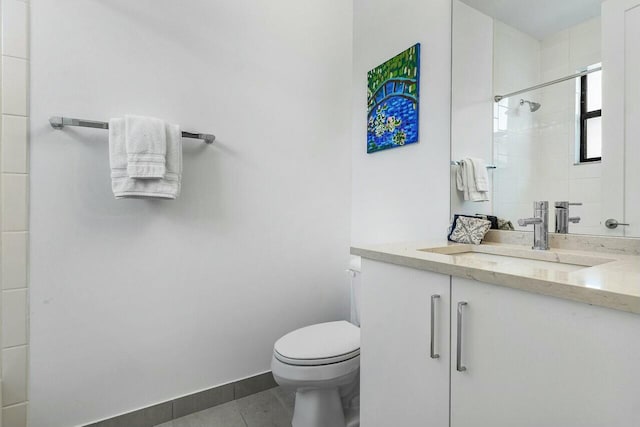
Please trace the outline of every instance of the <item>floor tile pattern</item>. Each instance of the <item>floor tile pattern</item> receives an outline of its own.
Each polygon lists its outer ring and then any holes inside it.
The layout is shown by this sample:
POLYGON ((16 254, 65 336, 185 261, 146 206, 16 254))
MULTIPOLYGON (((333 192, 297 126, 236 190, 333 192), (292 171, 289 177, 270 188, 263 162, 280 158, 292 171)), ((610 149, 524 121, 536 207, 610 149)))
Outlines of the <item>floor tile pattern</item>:
POLYGON ((291 427, 295 395, 291 392, 286 392, 279 387, 270 389, 235 400, 158 425, 155 427, 291 427))

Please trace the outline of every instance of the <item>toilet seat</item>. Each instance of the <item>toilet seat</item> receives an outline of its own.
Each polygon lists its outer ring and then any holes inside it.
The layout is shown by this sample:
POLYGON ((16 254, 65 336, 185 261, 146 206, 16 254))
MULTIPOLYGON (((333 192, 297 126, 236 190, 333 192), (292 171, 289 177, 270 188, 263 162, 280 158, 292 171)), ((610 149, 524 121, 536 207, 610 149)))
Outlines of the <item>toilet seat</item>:
POLYGON ((297 366, 317 366, 333 364, 343 362, 356 357, 360 355, 360 329, 347 321, 337 321, 318 324, 298 329, 287 334, 278 340, 274 346, 274 358, 285 364, 297 366))
POLYGON ((296 394, 292 425, 298 427, 334 427, 359 426, 358 411, 354 412, 351 403, 359 391, 360 351, 360 328, 344 321, 317 324, 296 330, 284 336, 275 343, 271 364, 272 373, 276 382, 283 388, 295 390, 296 394))
POLYGON ((348 353, 329 358, 311 359, 296 359, 288 358, 280 354, 276 351, 274 351, 274 357, 280 361, 287 364, 297 366, 319 366, 332 364, 342 362, 353 358, 360 355, 360 350, 358 350, 348 353))

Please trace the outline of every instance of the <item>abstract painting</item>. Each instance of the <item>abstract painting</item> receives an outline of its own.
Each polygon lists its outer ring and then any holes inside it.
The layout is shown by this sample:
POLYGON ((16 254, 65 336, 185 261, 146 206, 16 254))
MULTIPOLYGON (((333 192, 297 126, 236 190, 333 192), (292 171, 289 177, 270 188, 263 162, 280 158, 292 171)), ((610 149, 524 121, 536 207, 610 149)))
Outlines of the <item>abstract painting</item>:
POLYGON ((418 142, 419 73, 420 61, 420 44, 418 43, 368 72, 368 82, 367 101, 368 105, 367 136, 367 153, 371 153, 408 144, 418 142))

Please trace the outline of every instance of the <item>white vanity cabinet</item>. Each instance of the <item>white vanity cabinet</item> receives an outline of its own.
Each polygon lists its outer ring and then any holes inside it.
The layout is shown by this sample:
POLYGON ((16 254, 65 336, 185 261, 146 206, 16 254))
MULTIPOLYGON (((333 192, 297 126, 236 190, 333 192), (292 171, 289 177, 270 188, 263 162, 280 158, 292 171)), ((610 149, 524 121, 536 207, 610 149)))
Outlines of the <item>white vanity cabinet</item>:
POLYGON ((434 273, 362 259, 361 317, 361 426, 368 427, 412 426, 449 427, 449 403, 450 277, 434 273), (432 300, 434 309, 433 336, 431 333, 432 300), (432 357, 431 350, 432 336, 433 338, 433 352, 440 357, 432 357))
POLYGON ((640 315, 633 314, 460 278, 453 277, 452 282, 451 427, 538 427, 542 426, 573 427, 640 427, 640 315), (461 301, 462 337, 458 340, 458 305, 461 301), (462 343, 460 364, 467 370, 457 371, 458 342, 462 343))
POLYGON ((367 427, 410 426, 457 427, 640 427, 640 315, 445 275, 363 259, 361 354, 361 426, 367 427), (434 347, 440 358, 431 359, 431 298, 434 294, 440 296, 435 298, 434 347), (460 359, 458 359, 458 303, 461 309, 460 359))

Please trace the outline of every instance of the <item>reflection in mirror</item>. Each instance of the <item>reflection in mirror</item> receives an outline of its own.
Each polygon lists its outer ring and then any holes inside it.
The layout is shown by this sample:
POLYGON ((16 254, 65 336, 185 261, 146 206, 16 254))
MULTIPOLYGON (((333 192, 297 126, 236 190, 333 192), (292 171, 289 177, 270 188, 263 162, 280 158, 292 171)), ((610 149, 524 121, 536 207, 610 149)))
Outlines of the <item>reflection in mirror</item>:
POLYGON ((605 167, 622 167, 607 161, 603 153, 602 120, 602 86, 603 77, 602 64, 600 0, 530 2, 522 0, 503 2, 491 0, 454 0, 453 8, 452 97, 452 161, 481 158, 487 164, 497 167, 488 171, 489 189, 486 199, 471 201, 465 192, 458 189, 460 167, 452 164, 452 214, 477 214, 492 215, 510 221, 517 230, 531 230, 518 225, 517 219, 531 217, 533 201, 549 201, 549 231, 568 229, 555 223, 554 202, 572 202, 580 205, 570 205, 568 228, 569 233, 623 235, 621 230, 610 230, 604 226, 601 178, 605 167))

